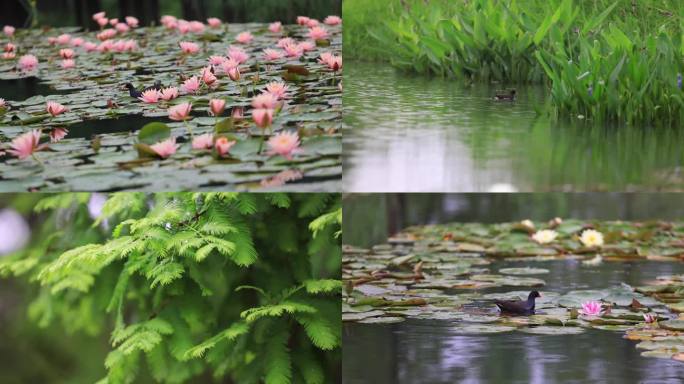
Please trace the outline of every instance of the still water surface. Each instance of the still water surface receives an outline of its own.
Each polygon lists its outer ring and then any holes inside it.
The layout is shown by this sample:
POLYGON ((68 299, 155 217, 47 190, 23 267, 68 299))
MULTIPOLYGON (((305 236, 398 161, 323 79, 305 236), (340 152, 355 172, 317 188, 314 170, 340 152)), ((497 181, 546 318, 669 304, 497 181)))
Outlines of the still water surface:
POLYGON ((496 102, 491 99, 498 87, 483 85, 466 87, 454 80, 408 76, 398 73, 387 65, 354 62, 345 68, 344 115, 345 190, 351 192, 436 192, 535 191, 684 190, 684 176, 680 168, 684 161, 684 131, 675 129, 647 127, 603 127, 578 119, 566 122, 552 122, 546 117, 539 117, 534 109, 544 104, 546 91, 541 87, 518 87, 519 99, 514 102, 496 102))
MULTIPOLYGON (((560 383, 644 383, 675 384, 684 381, 684 363, 670 360, 642 357, 634 342, 622 338, 623 332, 590 330, 578 335, 538 335, 516 332, 482 335, 466 335, 455 333, 452 321, 424 320, 408 320, 399 324, 381 325, 345 323, 343 329, 344 358, 343 363, 343 384, 466 383, 470 384, 501 383, 539 384, 560 383)), ((575 289, 600 289, 624 282, 635 285, 663 274, 684 272, 682 263, 639 262, 635 263, 605 263, 600 266, 588 268, 575 261, 558 260, 546 262, 511 262, 495 263, 489 266, 493 272, 500 268, 529 266, 549 269, 551 273, 537 276, 548 282, 541 291, 565 292, 575 289)))

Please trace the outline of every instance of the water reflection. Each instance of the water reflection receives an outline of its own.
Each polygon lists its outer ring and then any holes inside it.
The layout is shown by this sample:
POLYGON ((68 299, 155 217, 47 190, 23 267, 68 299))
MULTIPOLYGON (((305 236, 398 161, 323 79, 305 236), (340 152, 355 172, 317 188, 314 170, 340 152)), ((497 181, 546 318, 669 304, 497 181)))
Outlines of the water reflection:
POLYGON ((684 151, 679 144, 684 138, 684 132, 674 129, 594 127, 584 121, 553 123, 536 115, 535 108, 544 103, 544 89, 540 87, 519 88, 520 98, 514 103, 495 102, 490 99, 497 87, 480 85, 467 88, 455 81, 404 76, 385 66, 363 63, 354 63, 345 70, 344 116, 345 190, 357 192, 393 191, 414 192, 443 191, 488 191, 505 185, 517 191, 572 190, 649 190, 656 189, 681 190, 684 186, 680 167, 684 159, 684 151))
POLYGON ((554 383, 680 383, 684 373, 684 364, 669 360, 641 357, 633 342, 623 339, 620 332, 589 330, 582 334, 570 336, 536 335, 513 332, 490 335, 461 335, 454 332, 452 323, 444 321, 410 320, 391 326, 369 325, 345 325, 343 331, 344 358, 343 363, 343 384, 418 383, 533 383, 537 384, 554 383))

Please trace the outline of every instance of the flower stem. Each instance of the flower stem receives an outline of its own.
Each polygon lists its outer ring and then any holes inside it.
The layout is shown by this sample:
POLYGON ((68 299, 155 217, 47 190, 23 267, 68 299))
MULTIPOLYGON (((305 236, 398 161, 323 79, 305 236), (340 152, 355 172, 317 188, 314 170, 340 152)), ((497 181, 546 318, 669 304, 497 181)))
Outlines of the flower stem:
POLYGON ((194 139, 194 136, 192 130, 190 126, 187 122, 187 119, 184 119, 183 121, 186 129, 190 135, 190 138, 193 139, 194 139))

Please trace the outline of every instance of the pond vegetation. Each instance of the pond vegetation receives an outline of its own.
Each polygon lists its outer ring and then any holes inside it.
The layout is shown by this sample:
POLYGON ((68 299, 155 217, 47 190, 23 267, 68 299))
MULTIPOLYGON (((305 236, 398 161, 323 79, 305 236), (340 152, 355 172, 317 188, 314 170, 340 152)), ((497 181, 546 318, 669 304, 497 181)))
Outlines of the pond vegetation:
POLYGON ((441 320, 449 322, 451 332, 465 335, 516 332, 550 335, 576 335, 593 329, 608 332, 618 332, 626 339, 637 341, 635 345, 644 356, 684 361, 684 292, 684 274, 671 273, 637 281, 596 281, 588 288, 579 287, 561 277, 558 283, 544 280, 558 261, 573 263, 563 271, 578 269, 594 270, 605 265, 612 269, 628 263, 668 264, 671 270, 681 270, 684 257, 684 223, 660 221, 634 222, 625 221, 563 220, 557 218, 546 223, 528 221, 495 224, 463 223, 409 227, 381 244, 368 249, 349 246, 343 247, 343 278, 345 286, 343 322, 376 324, 399 323, 408 320, 441 320), (496 309, 495 300, 525 300, 533 290, 540 291, 533 314, 527 316, 503 315, 496 309))
POLYGON ((599 122, 614 121, 636 125, 641 123, 675 125, 682 120, 684 102, 682 95, 684 2, 676 0, 646 0, 637 2, 606 0, 587 2, 568 0, 498 1, 490 0, 425 2, 417 0, 382 2, 350 0, 343 4, 348 26, 345 35, 347 53, 355 59, 388 60, 394 67, 411 72, 458 78, 466 82, 481 81, 498 83, 503 87, 523 83, 540 83, 549 86, 550 97, 546 106, 540 106, 538 112, 568 118, 590 119, 599 122))
POLYGON ((295 25, 271 24, 226 24, 213 17, 205 23, 164 16, 160 27, 139 27, 136 18, 108 19, 103 12, 92 16, 102 26, 100 31, 82 31, 78 28, 6 30, 2 43, 5 53, 0 61, 0 83, 6 82, 16 89, 0 105, 0 141, 4 142, 0 170, 0 190, 168 190, 214 188, 218 186, 236 189, 288 188, 285 184, 296 182, 300 190, 335 190, 341 178, 341 18, 333 16, 321 21, 302 16, 295 25), (38 94, 24 99, 21 90, 44 91, 46 86, 53 90, 50 95, 38 94), (129 82, 135 90, 123 88, 129 82))

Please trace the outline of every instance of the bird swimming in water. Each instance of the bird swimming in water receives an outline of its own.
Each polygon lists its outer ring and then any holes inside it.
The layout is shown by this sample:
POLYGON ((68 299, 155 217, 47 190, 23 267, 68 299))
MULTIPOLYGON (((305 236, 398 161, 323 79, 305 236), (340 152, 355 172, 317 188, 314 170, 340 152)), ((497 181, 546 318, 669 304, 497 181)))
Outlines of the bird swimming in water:
POLYGON ((129 94, 130 96, 137 99, 141 97, 143 92, 153 89, 160 91, 162 89, 162 85, 161 81, 157 80, 158 81, 155 81, 154 85, 149 87, 144 88, 142 91, 138 91, 131 83, 127 83, 124 85, 127 90, 128 88, 129 94))
POLYGON ((525 315, 534 314, 535 308, 535 298, 542 297, 537 290, 530 292, 527 300, 514 300, 510 301, 506 300, 495 300, 495 304, 498 306, 502 313, 511 314, 525 315))
POLYGON ((516 98, 516 91, 515 89, 511 89, 508 93, 498 92, 494 95, 494 100, 499 101, 514 101, 516 98))

